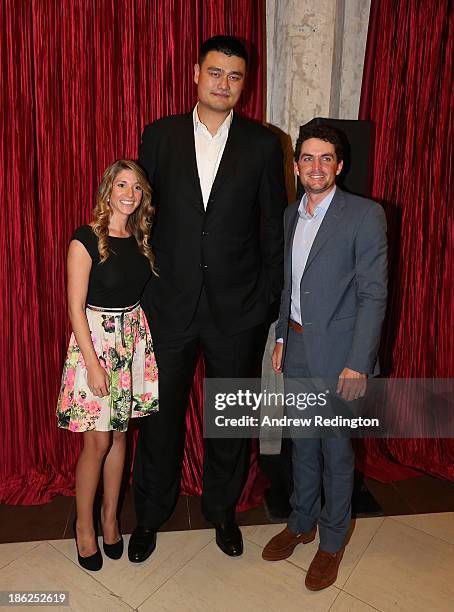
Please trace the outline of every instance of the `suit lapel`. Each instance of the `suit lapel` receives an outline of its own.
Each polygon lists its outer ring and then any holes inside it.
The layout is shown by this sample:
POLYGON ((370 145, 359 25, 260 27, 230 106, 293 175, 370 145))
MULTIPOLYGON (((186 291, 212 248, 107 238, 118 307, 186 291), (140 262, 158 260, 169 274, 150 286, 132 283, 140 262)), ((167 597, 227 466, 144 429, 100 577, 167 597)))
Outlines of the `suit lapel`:
POLYGON ((299 218, 298 207, 296 207, 294 212, 292 216, 289 220, 289 224, 288 229, 289 239, 286 243, 286 249, 284 254, 285 260, 288 264, 287 269, 289 270, 290 278, 291 280, 292 276, 292 260, 293 244, 294 236, 298 222, 299 218))
POLYGON ((241 120, 234 112, 226 143, 218 169, 210 194, 210 198, 215 196, 217 192, 228 177, 230 180, 235 173, 236 164, 240 161, 242 140, 241 124, 241 120))
POLYGON ((290 217, 288 221, 288 225, 285 229, 286 235, 288 235, 288 240, 285 240, 285 244, 284 259, 286 266, 284 266, 285 272, 285 284, 289 283, 289 287, 293 286, 292 285, 292 263, 293 243, 293 239, 295 235, 296 227, 298 224, 299 215, 298 214, 298 204, 295 208, 290 217))
POLYGON ((345 205, 345 199, 341 190, 337 186, 336 192, 332 200, 323 220, 313 243, 308 257, 303 275, 304 275, 323 246, 328 240, 334 237, 337 228, 344 213, 345 205))
POLYGON ((185 120, 182 129, 181 147, 182 167, 186 167, 190 184, 193 188, 195 197, 195 204, 197 208, 205 212, 197 166, 195 146, 193 117, 192 112, 185 115, 185 120))

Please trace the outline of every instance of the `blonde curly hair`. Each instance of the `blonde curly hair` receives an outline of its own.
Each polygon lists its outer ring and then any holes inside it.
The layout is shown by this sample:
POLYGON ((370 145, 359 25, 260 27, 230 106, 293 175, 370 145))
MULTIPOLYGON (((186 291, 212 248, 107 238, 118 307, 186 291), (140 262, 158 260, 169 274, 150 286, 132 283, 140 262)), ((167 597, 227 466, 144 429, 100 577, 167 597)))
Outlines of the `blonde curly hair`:
POLYGON ((149 242, 154 213, 154 209, 151 203, 152 191, 143 169, 133 160, 121 159, 116 161, 105 170, 96 195, 96 203, 90 225, 98 239, 98 249, 101 263, 105 262, 110 255, 108 240, 111 211, 109 203, 113 185, 116 177, 122 170, 129 170, 134 172, 142 189, 142 198, 140 206, 128 217, 127 228, 136 238, 140 252, 149 260, 152 271, 157 274, 154 263, 155 259, 149 242))

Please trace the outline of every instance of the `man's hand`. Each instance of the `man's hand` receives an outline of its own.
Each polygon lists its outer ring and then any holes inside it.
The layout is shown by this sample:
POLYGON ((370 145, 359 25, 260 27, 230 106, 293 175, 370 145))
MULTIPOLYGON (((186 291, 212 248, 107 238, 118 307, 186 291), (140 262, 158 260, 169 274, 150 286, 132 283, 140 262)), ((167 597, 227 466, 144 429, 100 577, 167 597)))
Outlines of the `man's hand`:
POLYGON ((365 395, 367 384, 367 375, 345 367, 340 374, 336 391, 344 400, 349 401, 355 400, 365 395))
POLYGON ((274 350, 272 356, 272 364, 273 370, 277 373, 281 373, 282 371, 282 363, 283 347, 283 343, 281 342, 276 342, 274 350))

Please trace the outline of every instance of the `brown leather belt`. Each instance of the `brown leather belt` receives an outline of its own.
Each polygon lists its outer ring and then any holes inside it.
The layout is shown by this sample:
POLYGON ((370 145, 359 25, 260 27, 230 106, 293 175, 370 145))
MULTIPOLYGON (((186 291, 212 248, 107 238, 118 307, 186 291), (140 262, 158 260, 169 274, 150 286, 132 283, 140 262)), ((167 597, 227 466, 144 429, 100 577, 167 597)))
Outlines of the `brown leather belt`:
POLYGON ((290 319, 289 322, 289 327, 293 329, 296 332, 302 334, 304 329, 303 326, 296 322, 290 319))

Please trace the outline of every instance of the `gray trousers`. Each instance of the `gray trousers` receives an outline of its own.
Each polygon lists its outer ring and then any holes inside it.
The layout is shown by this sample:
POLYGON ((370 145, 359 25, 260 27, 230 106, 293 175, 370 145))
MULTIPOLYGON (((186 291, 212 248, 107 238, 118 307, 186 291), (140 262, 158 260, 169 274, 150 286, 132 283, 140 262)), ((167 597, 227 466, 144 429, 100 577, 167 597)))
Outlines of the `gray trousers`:
MULTIPOLYGON (((338 551, 344 544, 351 520, 351 503, 354 479, 354 455, 350 440, 343 438, 301 438, 293 437, 293 468, 294 490, 290 500, 292 512, 288 520, 288 527, 294 533, 308 532, 318 522, 321 550, 333 553, 338 551), (325 500, 323 508, 321 506, 321 493, 322 483, 325 500)), ((300 334, 289 328, 284 369, 285 387, 291 388, 290 379, 301 378, 310 378, 310 371, 304 355, 304 333, 300 334)))

